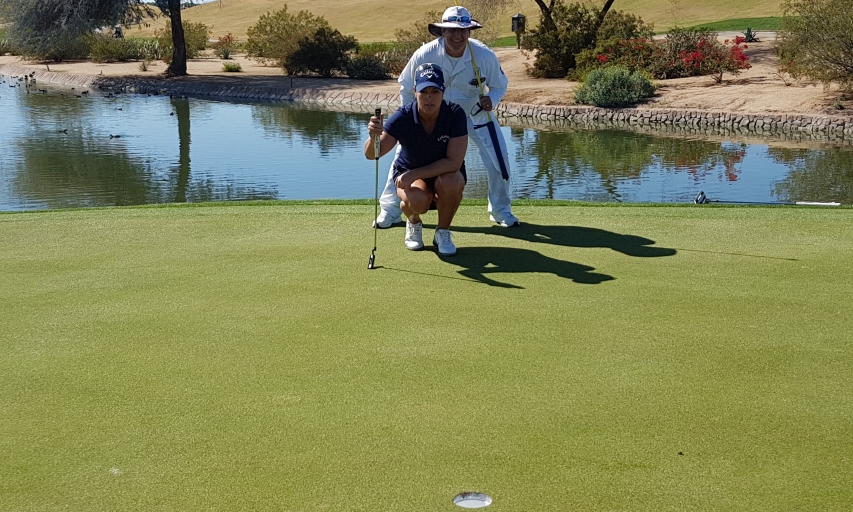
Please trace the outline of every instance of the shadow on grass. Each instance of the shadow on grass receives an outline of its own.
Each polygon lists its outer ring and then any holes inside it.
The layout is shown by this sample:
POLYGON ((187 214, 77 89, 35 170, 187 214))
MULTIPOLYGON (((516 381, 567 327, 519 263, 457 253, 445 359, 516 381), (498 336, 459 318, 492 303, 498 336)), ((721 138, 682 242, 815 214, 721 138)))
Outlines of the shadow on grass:
POLYGON ((493 286, 506 288, 525 289, 520 286, 500 282, 486 276, 491 273, 550 273, 562 278, 569 279, 576 283, 585 284, 596 284, 615 279, 611 276, 593 272, 594 268, 587 266, 548 257, 532 250, 515 248, 495 247, 461 247, 456 256, 443 259, 446 263, 463 267, 458 273, 470 279, 493 286))
POLYGON ((678 252, 671 248, 653 247, 654 241, 640 236, 621 234, 595 228, 575 226, 557 226, 529 224, 525 223, 515 228, 505 228, 497 226, 481 227, 467 227, 453 226, 452 231, 458 232, 479 233, 499 236, 536 243, 544 243, 562 246, 588 248, 608 248, 629 256, 640 257, 656 257, 673 256, 678 252))

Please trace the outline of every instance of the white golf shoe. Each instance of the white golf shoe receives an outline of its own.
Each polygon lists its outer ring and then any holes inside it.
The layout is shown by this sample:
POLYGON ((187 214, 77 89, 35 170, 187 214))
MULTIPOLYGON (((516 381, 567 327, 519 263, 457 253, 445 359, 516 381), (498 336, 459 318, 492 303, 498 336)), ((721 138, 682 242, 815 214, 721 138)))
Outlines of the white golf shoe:
POLYGON ((373 227, 377 227, 380 229, 386 229, 391 227, 395 224, 402 222, 402 217, 398 214, 395 216, 389 213, 385 210, 380 210, 379 214, 376 218, 373 223, 373 227))
POLYGON ((424 247, 422 235, 423 224, 421 223, 413 224, 407 221, 406 224, 406 235, 404 240, 406 248, 413 251, 419 250, 424 247))
POLYGON ((496 223, 503 227, 516 227, 520 225, 520 220, 510 212, 492 212, 489 217, 491 221, 496 223))
POLYGON ((441 256, 452 256, 456 254, 457 250, 452 240, 451 233, 449 229, 436 229, 434 237, 433 244, 437 247, 438 251, 441 256))

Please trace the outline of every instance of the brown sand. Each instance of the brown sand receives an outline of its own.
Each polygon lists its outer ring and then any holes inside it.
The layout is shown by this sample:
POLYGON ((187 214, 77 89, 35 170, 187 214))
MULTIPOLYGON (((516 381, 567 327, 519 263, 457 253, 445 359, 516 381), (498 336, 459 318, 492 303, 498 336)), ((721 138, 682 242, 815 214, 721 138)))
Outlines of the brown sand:
MULTIPOLYGON (((835 88, 826 89, 820 84, 799 81, 788 84, 778 75, 777 60, 773 52, 774 41, 770 40, 751 44, 745 52, 750 58, 751 68, 736 75, 725 75, 722 84, 716 84, 710 76, 660 81, 658 92, 653 99, 637 108, 670 108, 748 113, 801 113, 820 114, 847 113, 853 106, 853 101, 846 99, 840 102, 847 108, 840 112, 833 106, 842 96, 835 88)), ((577 83, 559 79, 535 79, 528 76, 525 69, 533 62, 533 56, 512 48, 498 48, 496 52, 510 81, 510 88, 504 100, 508 102, 544 105, 571 105, 577 83)), ((155 77, 162 74, 167 65, 159 61, 152 63, 147 72, 140 71, 138 62, 101 64, 88 61, 48 64, 50 71, 94 75, 155 77)), ((205 58, 188 62, 189 74, 198 77, 211 76, 248 77, 283 77, 282 69, 271 66, 265 66, 242 56, 236 56, 231 62, 239 63, 243 71, 239 73, 226 73, 222 71, 223 61, 217 58, 205 58)), ((345 79, 327 79, 299 77, 294 79, 294 87, 328 89, 332 88, 353 89, 368 92, 394 93, 399 89, 395 80, 362 82, 345 79)), ((19 65, 45 70, 45 63, 24 62, 16 57, 1 56, 0 64, 19 65)))

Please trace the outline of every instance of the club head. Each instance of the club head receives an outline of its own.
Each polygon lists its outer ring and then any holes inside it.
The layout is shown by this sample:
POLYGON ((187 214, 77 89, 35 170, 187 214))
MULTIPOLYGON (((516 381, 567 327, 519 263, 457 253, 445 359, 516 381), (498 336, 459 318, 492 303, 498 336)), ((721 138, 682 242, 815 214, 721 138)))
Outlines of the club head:
POLYGON ((368 269, 374 269, 375 256, 376 255, 372 253, 369 258, 368 269))

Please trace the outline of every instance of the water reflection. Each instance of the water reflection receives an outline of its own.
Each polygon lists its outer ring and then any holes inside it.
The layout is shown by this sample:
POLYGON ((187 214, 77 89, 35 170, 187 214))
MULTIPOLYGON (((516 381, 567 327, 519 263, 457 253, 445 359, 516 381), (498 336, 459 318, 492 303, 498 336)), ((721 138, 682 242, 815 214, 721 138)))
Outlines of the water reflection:
POLYGON ((849 204, 853 203, 853 152, 834 148, 823 150, 810 150, 773 147, 769 149, 769 155, 776 161, 789 167, 790 171, 787 179, 775 185, 774 192, 782 201, 795 201, 808 196, 816 201, 829 202, 833 201, 849 204))
POLYGON ((353 145, 362 142, 362 132, 366 125, 365 116, 348 113, 324 111, 297 106, 288 106, 284 108, 278 108, 268 105, 251 105, 252 116, 268 135, 282 136, 292 140, 297 137, 318 148, 321 156, 328 156, 332 151, 339 152, 353 145))
POLYGON ((171 99, 170 101, 177 119, 178 124, 179 156, 176 191, 174 202, 186 202, 187 198, 187 187, 189 182, 190 172, 190 146, 191 142, 190 125, 190 108, 188 99, 171 99))
POLYGON ((150 179, 150 169, 143 163, 127 155, 120 142, 103 138, 95 140, 83 137, 79 129, 72 127, 67 134, 49 133, 37 130, 33 136, 20 139, 17 144, 24 171, 16 173, 11 185, 13 194, 41 204, 48 208, 111 205, 131 205, 155 202, 162 198, 158 185, 150 179), (64 162, 59 173, 53 164, 58 161, 64 162), (73 196, 67 191, 74 191, 73 196))
MULTIPOLYGON (((40 84, 48 93, 27 93, 14 88, 0 96, 0 210, 253 199, 373 198, 374 163, 364 159, 361 150, 369 112, 338 112, 288 104, 248 104, 128 94, 109 96, 40 84)), ((607 129, 504 127, 513 166, 512 197, 630 202, 690 202, 700 189, 711 199, 738 201, 853 201, 853 149, 825 147, 814 149, 772 146, 723 139, 711 140, 607 129)), ((485 168, 472 147, 465 159, 470 173, 465 198, 486 198, 485 168)), ((387 156, 380 164, 384 175, 391 158, 387 156)))
POLYGON ((623 191, 629 183, 641 180, 649 173, 682 174, 693 182, 714 181, 725 183, 737 181, 743 170, 740 166, 747 153, 747 145, 734 143, 721 144, 707 141, 654 136, 617 130, 578 130, 558 131, 513 129, 512 133, 517 145, 516 164, 520 166, 535 162, 535 171, 516 187, 517 197, 552 199, 565 198, 568 189, 575 188, 574 199, 601 201, 625 201, 633 199, 623 191), (588 176, 592 176, 595 187, 588 189, 588 176))

